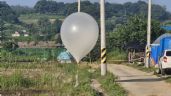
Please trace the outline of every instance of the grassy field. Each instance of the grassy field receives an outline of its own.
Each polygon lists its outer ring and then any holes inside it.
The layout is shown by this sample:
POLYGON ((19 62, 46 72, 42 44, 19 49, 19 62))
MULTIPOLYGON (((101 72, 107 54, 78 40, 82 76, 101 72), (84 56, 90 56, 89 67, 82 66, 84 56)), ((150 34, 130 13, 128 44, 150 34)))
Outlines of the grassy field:
POLYGON ((100 73, 100 69, 98 64, 80 64, 79 66, 76 64, 59 64, 56 59, 60 52, 64 50, 65 49, 57 48, 45 48, 37 48, 39 49, 33 48, 25 48, 27 49, 21 48, 13 50, 9 49, 1 49, 0 52, 0 94, 7 96, 19 96, 17 95, 26 96, 99 96, 100 93, 91 87, 92 81, 94 79, 98 81, 101 85, 101 87, 108 96, 127 96, 127 94, 125 90, 118 84, 114 81, 118 78, 113 75, 114 74, 109 73, 105 76, 101 76, 100 73), (75 76, 77 72, 78 69, 79 75, 78 73, 79 81, 79 86, 74 88, 75 84, 75 76))
POLYGON ((64 19, 64 17, 62 16, 53 15, 49 15, 43 14, 36 13, 32 14, 28 14, 22 15, 19 17, 19 20, 25 23, 30 24, 36 24, 38 20, 39 19, 43 17, 46 17, 50 19, 50 21, 53 21, 55 19, 64 19))
POLYGON ((19 48, 15 50, 9 49, 0 49, 0 61, 7 62, 33 62, 37 61, 52 60, 57 60, 57 57, 60 53, 61 52, 65 50, 66 49, 60 48, 19 48))
POLYGON ((171 20, 167 20, 169 21, 165 21, 164 24, 164 25, 171 26, 171 20))
POLYGON ((47 62, 43 62, 35 63, 37 62, 31 63, 11 63, 6 64, 1 62, 0 71, 0 93, 3 95, 11 96, 13 93, 13 96, 19 96, 16 94, 20 94, 23 96, 47 96, 51 95, 58 96, 97 96, 98 92, 97 92, 90 86, 91 84, 91 80, 93 79, 97 79, 102 85, 102 87, 109 96, 126 96, 126 92, 115 82, 116 77, 109 73, 108 74, 107 76, 103 77, 100 76, 100 72, 98 68, 94 68, 84 64, 81 64, 78 68, 77 64, 59 64, 56 62, 49 61, 47 62), (78 70, 79 74, 79 85, 78 87, 74 87, 75 83, 75 76, 77 71, 75 70, 78 70), (95 71, 90 71, 90 70, 94 70, 95 71))
POLYGON ((116 49, 112 49, 107 55, 107 62, 113 64, 119 64, 125 62, 127 62, 127 53, 125 51, 115 48, 116 49))

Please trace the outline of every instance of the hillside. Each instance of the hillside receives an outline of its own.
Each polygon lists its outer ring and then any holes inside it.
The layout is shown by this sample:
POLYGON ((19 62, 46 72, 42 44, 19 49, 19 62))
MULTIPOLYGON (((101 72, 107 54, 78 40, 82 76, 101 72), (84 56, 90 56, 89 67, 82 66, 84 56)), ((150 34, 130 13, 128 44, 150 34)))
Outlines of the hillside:
MULTIPOLYGON (((3 2, 1 2, 0 9, 5 8, 11 11, 4 11, 8 13, 8 15, 7 16, 5 15, 0 17, 3 22, 1 22, 1 30, 4 35, 5 33, 5 36, 1 36, 6 40, 15 40, 16 42, 20 41, 54 41, 61 42, 60 37, 61 36, 55 37, 60 31, 61 24, 65 17, 69 15, 74 12, 77 12, 77 3, 62 3, 54 1, 44 0, 40 0, 35 4, 33 8, 26 7, 26 6, 10 6, 3 2), (22 30, 27 31, 25 32, 29 34, 29 37, 23 37, 23 35, 19 37, 15 37, 15 38, 11 37, 16 31, 20 34, 24 34, 22 30), (8 20, 2 18, 6 17, 8 17, 9 13, 10 12, 17 18, 9 18, 11 19, 18 20, 19 23, 15 22, 9 22, 8 20)), ((114 32, 122 33, 118 30, 120 30, 123 28, 121 25, 125 26, 129 20, 129 18, 133 18, 137 16, 146 21, 147 15, 147 3, 142 1, 137 1, 139 2, 132 3, 128 2, 123 4, 108 3, 107 1, 106 6, 106 32, 111 32, 111 34, 116 33, 114 32)), ((171 13, 167 12, 165 8, 159 5, 154 4, 152 7, 152 17, 155 22, 158 22, 155 24, 160 24, 160 22, 164 22, 168 21, 171 17, 171 13)), ((89 14, 93 16, 97 21, 99 23, 100 14, 99 13, 99 3, 92 3, 88 1, 85 1, 81 2, 81 11, 89 14)), ((136 32, 143 32, 143 39, 140 41, 138 38, 137 42, 142 42, 142 45, 145 44, 146 28, 146 23, 144 22, 141 30, 136 29, 135 33, 136 32)), ((109 41, 115 42, 115 46, 126 46, 124 45, 126 44, 122 45, 124 43, 118 43, 118 41, 116 35, 112 35, 106 39, 110 39, 109 41)), ((138 23, 141 23, 140 20, 135 22, 135 27, 138 23)), ((156 34, 153 38, 155 39, 160 34, 156 34)), ((157 25, 158 28, 161 25, 157 25)), ((110 44, 109 47, 111 46, 110 44)))
POLYGON ((10 6, 5 2, 1 1, 0 2, 0 19, 2 19, 4 21, 11 23, 19 23, 18 17, 17 16, 10 6))

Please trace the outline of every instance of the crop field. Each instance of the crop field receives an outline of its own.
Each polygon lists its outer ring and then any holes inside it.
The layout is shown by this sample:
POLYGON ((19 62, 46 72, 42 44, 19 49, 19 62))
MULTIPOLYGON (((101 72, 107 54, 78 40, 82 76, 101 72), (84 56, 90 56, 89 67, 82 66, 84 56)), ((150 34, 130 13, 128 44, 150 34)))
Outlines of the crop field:
POLYGON ((126 93, 123 88, 118 85, 115 81, 116 77, 109 73, 108 74, 107 76, 103 77, 100 76, 100 71, 98 65, 99 64, 82 64, 78 65, 73 63, 69 64, 60 64, 56 59, 60 52, 64 50, 64 49, 57 48, 59 49, 39 49, 29 49, 25 48, 27 49, 18 49, 14 50, 10 49, 1 49, 0 52, 0 57, 1 55, 0 62, 0 94, 3 96, 101 96, 99 92, 96 91, 91 87, 92 79, 94 79, 98 80, 101 84, 101 86, 109 96, 126 96, 126 93), (79 81, 79 85, 78 87, 74 87, 76 82, 75 77, 75 76, 78 70, 79 81), (96 66, 97 67, 92 67, 92 66, 96 66))
POLYGON ((41 61, 45 60, 43 61, 50 60, 56 60, 58 55, 61 54, 59 53, 65 50, 61 48, 55 48, 57 49, 53 48, 19 48, 15 50, 11 49, 0 49, 0 61, 3 62, 30 62, 41 61))
POLYGON ((0 92, 2 95, 9 96, 99 96, 97 92, 90 86, 91 84, 91 79, 94 79, 101 80, 102 85, 106 91, 109 95, 110 96, 125 96, 126 92, 116 83, 114 83, 115 78, 114 77, 114 76, 110 74, 104 78, 105 77, 102 78, 99 73, 98 69, 92 69, 92 68, 85 65, 77 66, 75 65, 77 64, 59 64, 55 62, 43 62, 39 63, 21 63, 15 64, 17 63, 5 64, 1 64, 0 69, 0 92), (79 85, 78 87, 74 87, 75 83, 75 75, 77 71, 76 72, 77 68, 79 72, 79 85), (90 70, 94 70, 94 72, 92 71, 88 71, 90 70))
POLYGON ((50 15, 42 14, 38 14, 34 13, 36 14, 31 14, 21 15, 19 18, 20 20, 28 24, 33 24, 37 23, 38 19, 43 18, 41 17, 46 17, 50 19, 50 20, 59 19, 63 19, 64 17, 64 16, 50 15))

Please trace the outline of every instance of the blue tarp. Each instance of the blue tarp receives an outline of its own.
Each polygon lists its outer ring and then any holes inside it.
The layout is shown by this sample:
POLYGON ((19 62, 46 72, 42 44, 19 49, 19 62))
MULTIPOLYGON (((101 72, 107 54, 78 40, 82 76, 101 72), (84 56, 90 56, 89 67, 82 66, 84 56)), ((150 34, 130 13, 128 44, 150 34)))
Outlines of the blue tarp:
POLYGON ((158 53, 159 51, 159 56, 162 56, 165 49, 166 50, 171 49, 171 37, 167 37, 163 38, 160 42, 160 46, 159 49, 158 53))
POLYGON ((171 26, 162 26, 160 27, 168 31, 171 31, 171 26))
POLYGON ((170 33, 166 33, 162 35, 155 40, 152 44, 160 44, 160 42, 163 38, 170 37, 171 37, 171 34, 170 33))
POLYGON ((164 49, 160 49, 165 47, 170 48, 171 48, 171 46, 167 44, 171 44, 170 42, 171 34, 170 33, 166 33, 162 35, 156 39, 153 43, 152 45, 151 43, 151 58, 154 62, 154 64, 158 64, 158 60, 161 54, 164 49), (168 38, 170 39, 167 39, 168 38))
POLYGON ((71 60, 71 56, 69 52, 65 51, 63 52, 61 52, 57 58, 59 60, 71 60))
POLYGON ((159 59, 158 55, 159 53, 158 52, 160 45, 158 44, 152 44, 151 47, 151 59, 153 60, 154 64, 158 64, 158 57, 159 59))

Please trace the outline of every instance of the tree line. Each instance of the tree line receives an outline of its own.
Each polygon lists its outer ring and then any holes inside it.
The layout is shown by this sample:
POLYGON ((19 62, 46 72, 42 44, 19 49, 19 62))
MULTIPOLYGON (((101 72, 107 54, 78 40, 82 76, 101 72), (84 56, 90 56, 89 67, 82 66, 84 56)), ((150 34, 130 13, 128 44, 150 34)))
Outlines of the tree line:
POLYGON ((7 22, 12 23, 19 23, 18 17, 17 16, 14 10, 12 10, 12 9, 6 2, 2 1, 0 1, 0 19, 7 22))
MULTIPOLYGON (((47 14, 53 14, 63 16, 67 16, 73 13, 73 12, 77 12, 77 2, 71 3, 58 2, 51 0, 39 0, 34 6, 33 8, 30 8, 26 6, 12 6, 10 7, 9 5, 2 1, 0 1, 0 16, 5 20, 11 22, 18 22, 17 17, 22 14, 38 13, 47 14)), ((133 3, 129 2, 122 4, 110 3, 106 2, 106 18, 112 18, 113 16, 123 18, 126 16, 127 17, 137 14, 141 14, 147 16, 147 11, 148 5, 146 2, 142 1, 140 1, 133 3)), ((82 1, 81 4, 81 11, 84 12, 91 14, 91 15, 97 19, 99 18, 100 11, 98 10, 100 9, 99 2, 95 2, 93 3, 89 1, 82 1)), ((171 17, 171 13, 167 12, 165 7, 159 5, 153 4, 152 7, 152 14, 153 12, 152 18, 155 19, 162 21, 169 19, 171 17)))
MULTIPOLYGON (((129 2, 122 4, 108 3, 107 1, 106 6, 106 25, 107 37, 107 41, 109 45, 107 45, 108 49, 111 49, 115 47, 123 49, 127 49, 130 46, 135 46, 133 45, 139 46, 144 48, 144 47, 146 43, 146 36, 147 22, 146 24, 147 18, 147 10, 148 6, 146 2, 142 1, 140 1, 133 3, 129 2)), ((47 19, 49 18, 40 18, 35 26, 35 24, 26 24, 18 20, 18 16, 25 14, 31 14, 35 13, 51 15, 61 16, 65 17, 73 13, 73 12, 77 12, 77 4, 76 2, 72 3, 68 3, 58 2, 50 0, 39 0, 35 5, 33 8, 31 8, 24 6, 10 6, 4 2, 0 1, 0 31, 3 30, 3 26, 5 22, 17 24, 19 21, 22 26, 23 26, 28 29, 31 34, 36 38, 42 40, 50 39, 55 36, 54 35, 60 31, 60 29, 62 22, 61 20, 56 20, 52 25, 51 22, 47 19), (39 33, 40 33, 46 36, 47 37, 40 38, 39 33)), ((165 8, 159 5, 157 5, 153 4, 152 9, 152 19, 153 17, 152 24, 152 41, 156 39, 157 37, 165 32, 164 30, 160 28, 161 24, 160 22, 167 20, 171 17, 171 13, 167 12, 165 8)), ((89 1, 82 1, 81 4, 81 11, 89 14, 93 16, 97 21, 99 23, 100 14, 99 10, 100 8, 99 3, 95 2, 93 3, 89 1)))
MULTIPOLYGON (((137 14, 142 14, 146 16, 147 15, 147 11, 148 5, 146 2, 142 1, 139 1, 135 3, 128 2, 123 4, 109 3, 107 1, 106 6, 106 18, 110 18, 114 16, 118 17, 127 16, 131 16, 137 14)), ((77 3, 68 3, 58 2, 50 0, 41 0, 37 2, 34 7, 35 12, 49 14, 55 14, 60 15, 67 16, 72 13, 75 12, 77 12, 77 3)), ((89 1, 82 1, 81 4, 81 10, 82 12, 86 12, 90 14, 96 18, 99 18, 99 13, 100 15, 99 8, 99 2, 97 2, 93 3, 89 1)), ((170 13, 166 11, 166 8, 159 5, 153 4, 152 7, 153 18, 156 19, 157 19, 162 21, 167 19, 171 17, 171 15, 170 13)))

